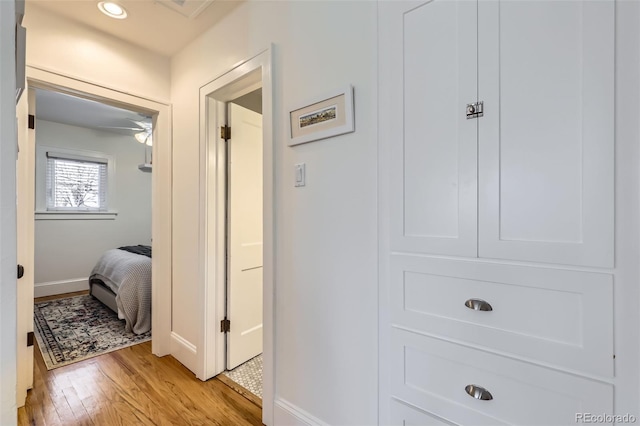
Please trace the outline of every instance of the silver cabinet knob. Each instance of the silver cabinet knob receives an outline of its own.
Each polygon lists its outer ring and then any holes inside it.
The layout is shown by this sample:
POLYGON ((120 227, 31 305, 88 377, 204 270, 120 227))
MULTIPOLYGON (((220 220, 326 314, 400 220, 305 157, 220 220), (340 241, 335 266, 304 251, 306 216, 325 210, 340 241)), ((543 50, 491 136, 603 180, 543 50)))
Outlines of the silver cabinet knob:
POLYGON ((466 118, 469 119, 473 119, 484 116, 483 115, 483 101, 479 101, 479 102, 470 103, 466 105, 466 118))
POLYGON ((469 299, 465 302, 465 306, 470 309, 478 311, 492 311, 493 309, 491 305, 487 302, 481 299, 477 299, 473 298, 474 299, 469 299))
POLYGON ((474 398, 481 400, 491 400, 494 398, 489 391, 482 387, 476 385, 470 384, 465 387, 465 390, 468 395, 474 398))

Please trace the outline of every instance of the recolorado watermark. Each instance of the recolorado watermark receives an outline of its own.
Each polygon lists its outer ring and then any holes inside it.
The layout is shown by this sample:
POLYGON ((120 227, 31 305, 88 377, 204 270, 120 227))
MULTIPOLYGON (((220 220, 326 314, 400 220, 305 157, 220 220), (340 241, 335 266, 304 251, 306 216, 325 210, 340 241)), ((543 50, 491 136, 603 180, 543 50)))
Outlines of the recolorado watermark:
POLYGON ((582 413, 576 413, 575 418, 575 423, 590 424, 610 424, 615 423, 619 424, 628 423, 636 423, 637 421, 636 416, 629 414, 604 414, 582 413))

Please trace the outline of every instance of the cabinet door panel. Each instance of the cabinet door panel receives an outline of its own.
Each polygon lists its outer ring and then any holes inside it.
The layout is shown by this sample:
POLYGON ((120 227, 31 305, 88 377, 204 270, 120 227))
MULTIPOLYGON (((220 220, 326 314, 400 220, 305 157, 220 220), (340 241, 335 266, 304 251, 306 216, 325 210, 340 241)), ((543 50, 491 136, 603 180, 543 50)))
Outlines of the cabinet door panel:
POLYGON ((604 267, 613 266, 614 30, 614 1, 585 2, 495 1, 479 2, 478 52, 479 58, 479 98, 484 101, 485 116, 479 119, 479 255, 484 257, 604 267))
MULTIPOLYGON (((476 51, 477 5, 473 2, 454 2, 443 0, 434 0, 397 11, 396 46, 401 46, 388 59, 394 66, 396 89, 401 95, 395 98, 396 103, 390 107, 395 113, 381 120, 392 120, 393 129, 401 129, 400 134, 388 135, 393 138, 392 161, 392 206, 393 246, 395 250, 416 252, 477 256, 477 122, 465 118, 465 105, 477 100, 476 51)), ((384 44, 395 40, 384 40, 384 44)))

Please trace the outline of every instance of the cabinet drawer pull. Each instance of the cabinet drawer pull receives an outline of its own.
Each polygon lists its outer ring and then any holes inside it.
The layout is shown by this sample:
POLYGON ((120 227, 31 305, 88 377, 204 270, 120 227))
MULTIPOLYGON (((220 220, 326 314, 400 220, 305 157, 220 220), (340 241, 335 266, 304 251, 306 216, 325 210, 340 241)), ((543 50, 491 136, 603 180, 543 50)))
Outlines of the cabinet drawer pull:
POLYGON ((465 306, 471 309, 478 311, 491 311, 493 310, 491 305, 487 302, 483 300, 479 299, 469 299, 465 302, 465 306))
POLYGON ((489 391, 482 387, 476 385, 470 384, 465 387, 465 390, 468 395, 474 398, 481 400, 491 400, 494 398, 489 391))

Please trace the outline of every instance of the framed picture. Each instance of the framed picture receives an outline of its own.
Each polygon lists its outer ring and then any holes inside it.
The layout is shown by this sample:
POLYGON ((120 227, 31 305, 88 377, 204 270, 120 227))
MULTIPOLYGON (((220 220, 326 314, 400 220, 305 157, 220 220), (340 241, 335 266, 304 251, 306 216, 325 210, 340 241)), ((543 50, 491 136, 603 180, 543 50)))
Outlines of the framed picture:
POLYGON ((304 104, 290 111, 290 135, 289 146, 315 141, 355 131, 354 123, 353 86, 349 85, 341 90, 332 92, 304 104))

